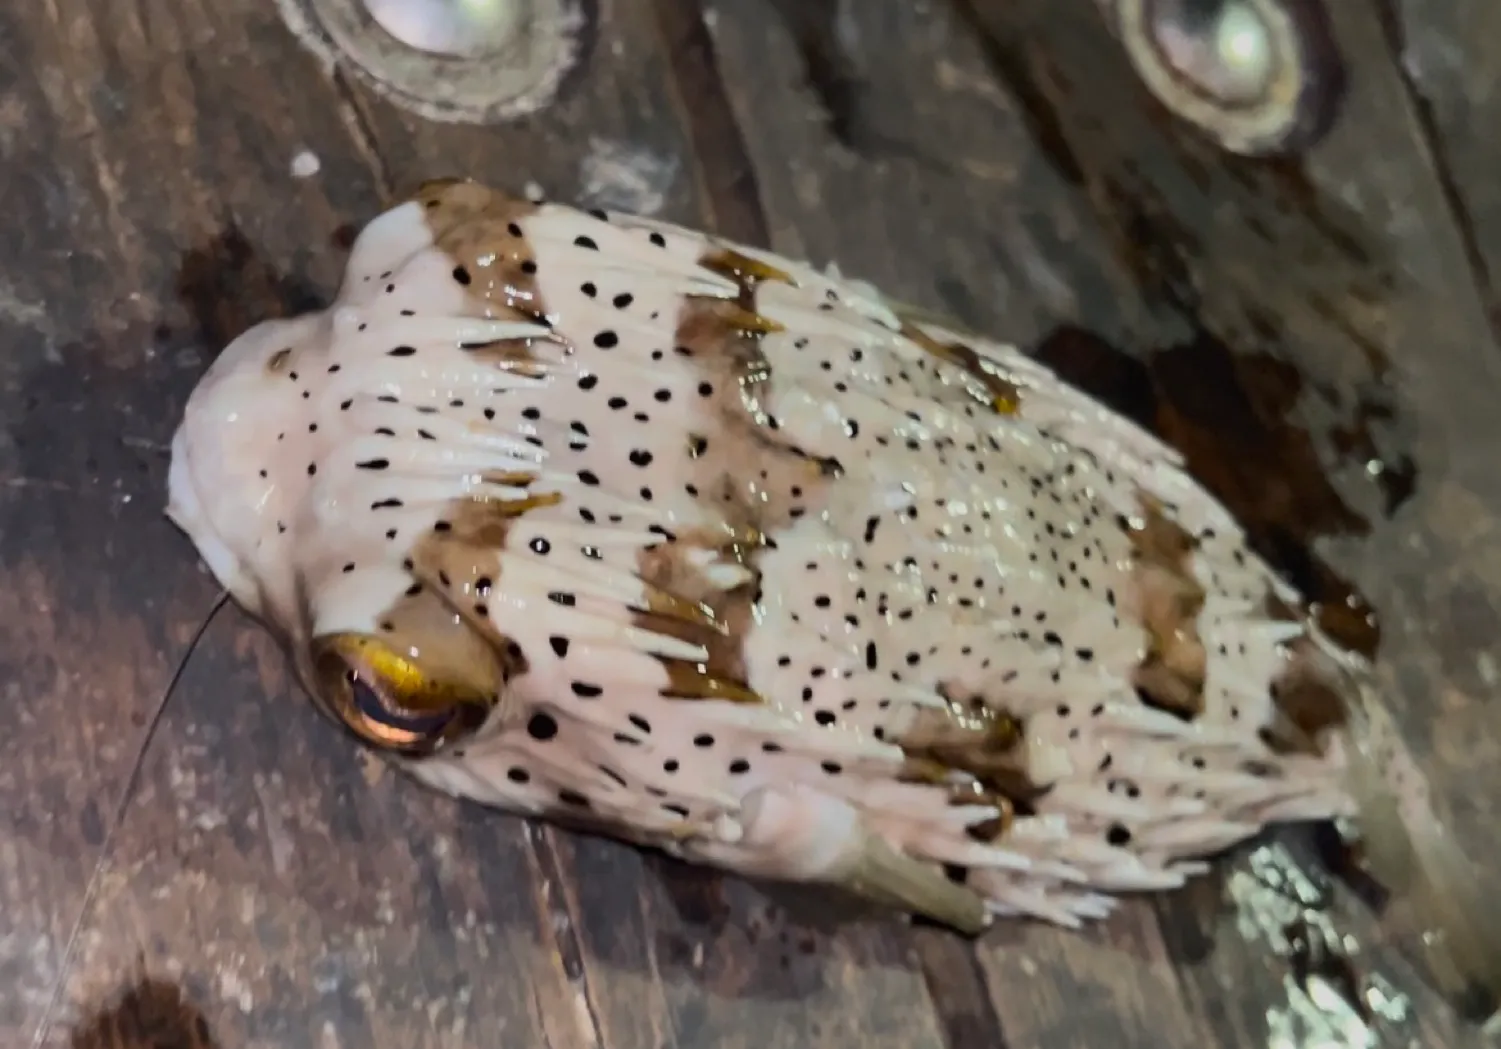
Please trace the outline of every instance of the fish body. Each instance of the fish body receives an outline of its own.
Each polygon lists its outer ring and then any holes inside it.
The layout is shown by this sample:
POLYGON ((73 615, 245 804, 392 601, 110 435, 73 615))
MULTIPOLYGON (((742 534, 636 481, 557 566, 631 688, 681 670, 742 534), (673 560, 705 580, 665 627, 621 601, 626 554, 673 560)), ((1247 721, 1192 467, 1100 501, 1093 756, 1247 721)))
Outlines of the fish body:
POLYGON ((468 181, 433 182, 368 225, 354 244, 342 288, 328 310, 255 326, 226 349, 193 392, 172 447, 169 510, 224 585, 282 638, 300 678, 325 712, 430 786, 515 813, 567 822, 753 877, 832 884, 975 933, 1003 914, 1073 925, 1107 914, 1120 892, 1176 888, 1213 854, 1273 823, 1351 815, 1342 742, 1350 677, 1369 668, 1320 634, 1300 597, 1256 555, 1227 511, 1189 476, 1174 451, 1008 346, 913 317, 870 287, 767 252, 643 218, 520 201, 468 181))

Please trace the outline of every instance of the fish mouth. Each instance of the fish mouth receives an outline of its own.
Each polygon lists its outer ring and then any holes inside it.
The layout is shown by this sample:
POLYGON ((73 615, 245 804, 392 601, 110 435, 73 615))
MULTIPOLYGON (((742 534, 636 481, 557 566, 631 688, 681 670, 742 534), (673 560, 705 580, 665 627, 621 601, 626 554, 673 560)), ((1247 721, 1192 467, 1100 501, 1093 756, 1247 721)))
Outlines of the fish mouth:
POLYGON ((165 516, 188 537, 220 586, 238 595, 243 589, 243 573, 239 559, 219 534, 210 515, 206 513, 195 485, 185 427, 180 425, 171 442, 168 481, 168 499, 164 509, 165 516))

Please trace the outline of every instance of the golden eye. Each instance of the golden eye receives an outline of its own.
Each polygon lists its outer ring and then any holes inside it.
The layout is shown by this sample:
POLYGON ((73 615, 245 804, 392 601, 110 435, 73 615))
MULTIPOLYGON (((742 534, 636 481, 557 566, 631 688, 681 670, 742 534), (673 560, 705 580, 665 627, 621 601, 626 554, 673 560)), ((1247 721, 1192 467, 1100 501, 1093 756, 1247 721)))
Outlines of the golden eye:
POLYGON ((469 684, 436 676, 423 667, 416 655, 403 655, 382 639, 356 634, 342 634, 316 640, 313 649, 318 698, 335 718, 366 743, 379 748, 409 754, 427 754, 480 727, 497 698, 469 684))

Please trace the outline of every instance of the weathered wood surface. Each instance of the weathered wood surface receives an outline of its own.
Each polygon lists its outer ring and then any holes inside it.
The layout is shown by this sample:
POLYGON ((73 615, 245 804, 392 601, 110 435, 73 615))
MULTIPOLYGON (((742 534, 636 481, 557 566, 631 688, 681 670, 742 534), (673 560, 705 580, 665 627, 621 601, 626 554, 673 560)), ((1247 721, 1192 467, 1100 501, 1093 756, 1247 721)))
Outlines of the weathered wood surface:
MULTIPOLYGON (((226 1047, 859 1047, 1264 1046, 1288 1009, 1288 962, 1240 932, 1224 884, 1246 882, 1246 860, 1173 900, 1135 902, 1103 927, 1078 935, 1018 924, 978 944, 694 871, 628 849, 522 824, 434 796, 365 762, 294 692, 266 638, 233 612, 214 620, 135 776, 148 721, 214 592, 187 545, 161 517, 165 448, 184 396, 213 352, 251 321, 318 303, 335 288, 349 229, 420 178, 456 172, 576 200, 638 207, 815 258, 1029 345, 1163 427, 1287 556, 1313 536, 1384 612, 1392 689, 1417 747, 1461 826, 1483 843, 1501 768, 1490 704, 1501 567, 1494 531, 1501 493, 1489 463, 1501 369, 1485 308, 1496 226, 1485 143, 1461 141, 1492 101, 1472 93, 1487 45, 1448 14, 1419 29, 1463 57, 1414 95, 1374 6, 1341 4, 1340 34, 1359 75, 1341 127, 1303 168, 1232 163, 1163 121, 1088 12, 1037 0, 923 6, 884 0, 857 5, 875 157, 850 153, 817 115, 791 35, 769 3, 722 3, 707 21, 695 0, 605 0, 589 66, 554 110, 511 128, 428 125, 325 73, 262 3, 147 0, 131 6, 59 1, 0 10, 0 189, 9 231, 0 250, 0 662, 10 730, 0 735, 0 1045, 61 1044, 75 1009, 122 986, 138 964, 183 981, 226 1047), (299 149, 316 151, 322 170, 303 182, 287 173, 299 149), (1373 458, 1391 466, 1385 485, 1364 470, 1373 458)), ((1406 963, 1402 944, 1341 893, 1333 911, 1367 948, 1358 965, 1412 996, 1412 1018, 1377 1024, 1385 1045, 1470 1043, 1406 963)))

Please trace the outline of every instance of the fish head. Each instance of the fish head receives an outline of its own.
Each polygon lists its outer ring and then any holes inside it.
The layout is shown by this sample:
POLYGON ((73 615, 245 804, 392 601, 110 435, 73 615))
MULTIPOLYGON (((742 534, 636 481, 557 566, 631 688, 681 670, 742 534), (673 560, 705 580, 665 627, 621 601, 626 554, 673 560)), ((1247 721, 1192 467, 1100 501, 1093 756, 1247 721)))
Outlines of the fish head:
POLYGON ((289 500, 283 471, 276 469, 278 461, 290 455, 303 435, 293 432, 292 447, 282 450, 297 422, 296 394, 286 373, 295 347, 315 339, 321 316, 311 314, 293 319, 262 321, 232 341, 219 355, 191 393, 171 444, 166 515, 191 539, 219 584, 246 610, 278 627, 275 605, 290 589, 283 557, 268 539, 280 523, 285 531, 289 500))
MULTIPOLYGON (((284 644, 297 676, 323 711, 369 746, 409 756, 430 753, 478 730, 496 707, 515 660, 472 616, 421 583, 413 571, 414 544, 385 542, 360 530, 358 508, 380 495, 354 469, 338 470, 350 441, 318 408, 330 394, 325 380, 338 351, 333 316, 316 312, 296 319, 264 321, 235 339, 214 362, 191 394, 172 442, 167 515, 193 542, 217 581, 284 644)), ((461 589, 487 586, 481 579, 459 583, 461 589)))
MULTIPOLYGON (((412 419, 412 401, 447 402, 452 385, 476 367, 456 347, 472 322, 459 318, 440 331, 416 312, 435 306, 441 319, 462 312, 461 291, 450 291, 452 263, 433 249, 418 207, 408 206, 369 226, 353 247, 349 281, 328 309, 253 326, 226 347, 193 389, 172 442, 166 514, 191 540, 218 582, 280 641, 298 678, 322 711, 371 747, 409 757, 431 754, 477 732, 498 708, 508 680, 525 661, 483 612, 485 596, 499 569, 460 534, 444 535, 453 510, 477 502, 473 489, 504 493, 511 489, 477 482, 515 465, 459 418, 434 415, 412 419), (401 323, 424 355, 414 359, 392 354, 401 323), (454 466, 466 454, 472 468, 454 466)), ((477 512, 455 521, 482 529, 496 527, 477 512)))

